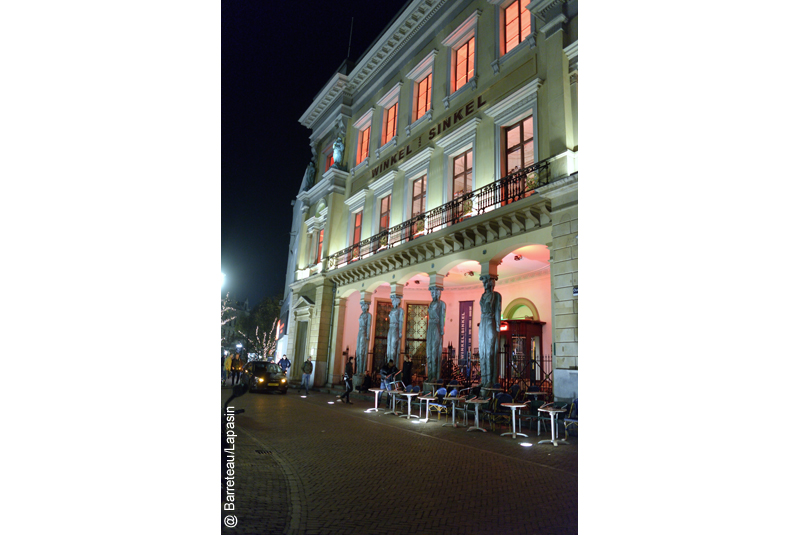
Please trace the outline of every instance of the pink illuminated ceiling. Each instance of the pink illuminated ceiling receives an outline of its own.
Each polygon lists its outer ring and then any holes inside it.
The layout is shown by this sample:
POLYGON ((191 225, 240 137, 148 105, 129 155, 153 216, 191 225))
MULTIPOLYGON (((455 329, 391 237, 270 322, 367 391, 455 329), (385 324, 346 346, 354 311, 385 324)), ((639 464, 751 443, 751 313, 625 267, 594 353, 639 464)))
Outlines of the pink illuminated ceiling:
MULTIPOLYGON (((509 278, 545 269, 549 266, 549 251, 545 245, 530 245, 518 249, 504 257, 498 268, 498 277, 502 279, 509 278)), ((444 281, 444 287, 464 286, 472 284, 481 285, 479 278, 481 270, 480 262, 475 261, 466 261, 451 269, 444 281)), ((429 278, 426 274, 420 274, 413 277, 409 282, 408 286, 414 286, 422 288, 428 288, 429 278)))

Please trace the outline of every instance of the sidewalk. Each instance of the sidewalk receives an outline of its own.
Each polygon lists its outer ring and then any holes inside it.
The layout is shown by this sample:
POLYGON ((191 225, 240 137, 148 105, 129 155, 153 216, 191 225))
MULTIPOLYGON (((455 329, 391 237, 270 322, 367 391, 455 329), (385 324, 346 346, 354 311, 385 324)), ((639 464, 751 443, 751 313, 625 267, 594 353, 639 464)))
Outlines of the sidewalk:
MULTIPOLYGON (((362 400, 351 394, 353 405, 337 402, 334 395, 314 390, 307 398, 290 389, 289 394, 247 394, 231 403, 247 412, 236 417, 237 447, 236 515, 239 523, 235 528, 222 527, 222 533, 256 533, 363 534, 370 533, 461 534, 502 533, 577 534, 578 442, 574 437, 559 447, 536 443, 547 436, 523 430, 530 437, 500 437, 507 427, 485 433, 442 427, 445 418, 424 423, 365 410, 374 406, 374 395, 362 400), (534 444, 528 448, 519 445, 524 441, 534 444)), ((229 388, 222 391, 222 401, 230 395, 229 388)))

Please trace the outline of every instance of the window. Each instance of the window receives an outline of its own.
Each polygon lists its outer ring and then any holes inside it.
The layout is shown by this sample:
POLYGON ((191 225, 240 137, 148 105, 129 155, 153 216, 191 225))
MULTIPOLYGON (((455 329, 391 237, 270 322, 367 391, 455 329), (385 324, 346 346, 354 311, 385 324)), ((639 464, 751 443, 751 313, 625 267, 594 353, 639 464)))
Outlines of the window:
POLYGON ((325 171, 328 171, 333 165, 333 152, 331 151, 327 156, 326 158, 325 171))
POLYGON ((361 241, 361 235, 362 219, 363 211, 360 211, 356 213, 355 212, 354 217, 353 238, 352 242, 353 246, 361 241))
POLYGON ((455 84, 452 90, 456 91, 465 85, 474 76, 474 48, 475 40, 474 36, 455 51, 455 63, 454 70, 455 84))
POLYGON ((453 186, 452 190, 454 199, 472 190, 472 150, 470 149, 453 158, 452 168, 453 186))
POLYGON ((531 27, 530 12, 524 5, 521 0, 513 0, 509 5, 502 9, 501 32, 501 55, 505 55, 515 47, 531 33, 531 27))
POLYGON ((391 195, 388 195, 380 199, 380 210, 379 229, 379 233, 389 228, 390 217, 391 203, 391 195))
POLYGON ((316 258, 315 263, 319 263, 322 259, 322 251, 324 235, 324 229, 320 229, 318 233, 318 242, 316 254, 316 258))
POLYGON ((426 187, 427 175, 424 175, 414 181, 412 187, 412 203, 411 214, 412 218, 425 212, 425 203, 426 187))
POLYGON ((533 118, 530 116, 521 121, 504 129, 505 157, 504 161, 505 167, 503 171, 505 176, 517 168, 523 168, 534 163, 534 147, 533 118))
POLYGON ((370 132, 371 128, 368 126, 364 129, 359 131, 358 148, 356 163, 359 164, 367 158, 369 154, 369 142, 370 132))
POLYGON ((430 73, 423 79, 415 84, 415 97, 413 113, 413 121, 417 120, 425 114, 431 108, 431 89, 432 73, 430 73))
POLYGON ((478 43, 477 22, 482 10, 477 9, 470 15, 442 41, 443 46, 449 47, 449 81, 447 94, 443 100, 445 109, 449 109, 452 98, 470 88, 477 89, 477 77, 475 61, 475 48, 478 43))
POLYGON ((426 121, 430 121, 432 117, 433 71, 433 66, 435 58, 438 53, 438 49, 432 49, 426 55, 407 75, 408 79, 412 81, 413 87, 410 103, 409 112, 409 123, 406 127, 406 133, 409 137, 413 129, 426 121))
POLYGON ((398 104, 396 101, 392 106, 385 110, 384 117, 384 125, 382 139, 382 145, 384 145, 390 141, 396 135, 397 117, 397 108, 398 104))

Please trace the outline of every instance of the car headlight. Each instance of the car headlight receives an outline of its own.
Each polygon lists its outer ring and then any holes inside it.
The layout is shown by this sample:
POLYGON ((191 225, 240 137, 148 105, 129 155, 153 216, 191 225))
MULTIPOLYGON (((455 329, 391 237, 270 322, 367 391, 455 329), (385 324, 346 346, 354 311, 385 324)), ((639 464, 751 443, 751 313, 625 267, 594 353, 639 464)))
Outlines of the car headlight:
POLYGON ((285 377, 284 379, 283 377, 281 380, 281 383, 285 383, 286 381, 285 377))
POLYGON ((260 383, 261 383, 265 380, 263 378, 259 378, 258 381, 260 383))

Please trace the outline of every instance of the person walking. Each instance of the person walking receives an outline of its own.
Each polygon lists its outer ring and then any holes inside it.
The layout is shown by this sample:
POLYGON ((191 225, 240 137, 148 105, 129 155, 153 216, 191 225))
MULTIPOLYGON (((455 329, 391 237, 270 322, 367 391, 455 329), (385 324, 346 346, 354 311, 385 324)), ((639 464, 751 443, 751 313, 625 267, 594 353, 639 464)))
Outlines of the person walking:
POLYGON ((352 380, 354 370, 353 369, 353 357, 350 357, 346 365, 344 377, 343 377, 345 385, 345 393, 338 397, 339 402, 345 399, 347 404, 352 404, 349 397, 350 393, 353 389, 353 385, 352 380))
POLYGON ((313 371, 313 364, 311 360, 311 356, 309 356, 302 366, 302 370, 303 374, 302 377, 301 388, 304 387, 307 395, 309 395, 309 388, 311 379, 311 375, 313 371))
POLYGON ((241 378, 242 362, 238 353, 234 355, 234 357, 231 362, 231 371, 233 375, 232 380, 232 386, 238 384, 241 378))
POLYGON ((289 368, 291 367, 291 363, 284 353, 282 358, 280 359, 278 363, 285 375, 287 373, 289 368))

